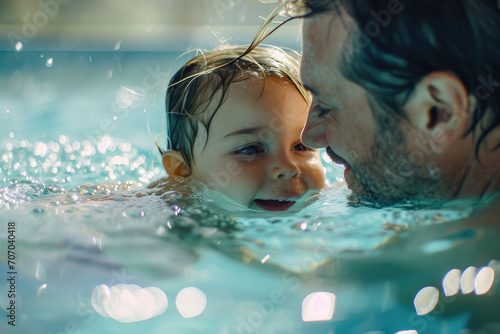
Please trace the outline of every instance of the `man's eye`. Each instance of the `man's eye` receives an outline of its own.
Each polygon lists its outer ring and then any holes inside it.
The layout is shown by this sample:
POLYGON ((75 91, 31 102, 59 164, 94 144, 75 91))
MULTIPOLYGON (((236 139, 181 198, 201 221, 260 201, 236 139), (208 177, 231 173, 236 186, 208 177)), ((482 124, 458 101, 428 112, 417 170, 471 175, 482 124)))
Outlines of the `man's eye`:
POLYGON ((292 151, 309 151, 314 150, 306 146, 302 143, 300 143, 296 145, 292 148, 292 151))
POLYGON ((326 109, 322 107, 318 104, 313 107, 314 111, 318 113, 318 117, 322 117, 326 115, 332 109, 326 109))
POLYGON ((255 144, 251 145, 245 146, 234 151, 234 154, 250 155, 254 155, 262 153, 266 150, 264 148, 262 145, 255 144))

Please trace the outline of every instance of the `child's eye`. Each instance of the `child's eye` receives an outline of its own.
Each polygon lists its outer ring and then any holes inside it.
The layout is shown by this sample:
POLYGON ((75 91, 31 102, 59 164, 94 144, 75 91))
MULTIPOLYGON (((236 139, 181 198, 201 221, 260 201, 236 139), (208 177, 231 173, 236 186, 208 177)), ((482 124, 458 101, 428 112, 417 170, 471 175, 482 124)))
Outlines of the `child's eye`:
POLYGON ((253 145, 248 145, 238 149, 234 151, 234 154, 251 155, 256 155, 264 152, 266 150, 265 149, 262 145, 258 144, 251 144, 253 145))
POLYGON ((311 151, 314 150, 306 146, 302 143, 300 143, 296 145, 292 148, 292 151, 311 151))

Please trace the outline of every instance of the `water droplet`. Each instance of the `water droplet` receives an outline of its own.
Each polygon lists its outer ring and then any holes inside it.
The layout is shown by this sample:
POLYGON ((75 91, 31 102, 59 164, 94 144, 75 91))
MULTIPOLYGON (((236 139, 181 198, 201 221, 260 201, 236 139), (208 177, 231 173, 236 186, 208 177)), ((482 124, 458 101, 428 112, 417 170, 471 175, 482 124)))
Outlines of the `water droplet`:
POLYGON ((116 95, 116 102, 118 106, 118 107, 123 108, 128 107, 134 103, 136 96, 140 96, 140 94, 129 88, 125 87, 122 86, 118 91, 116 95))
POLYGON ((22 42, 17 42, 15 45, 15 49, 17 52, 21 52, 22 51, 24 46, 22 42))
POLYGON ((64 193, 65 190, 64 189, 62 186, 55 184, 51 184, 47 186, 47 190, 51 192, 52 193, 64 193))
POLYGON ((76 203, 76 204, 80 203, 80 199, 78 195, 76 194, 72 194, 70 197, 71 203, 76 203))
POLYGON ((37 214, 41 214, 45 213, 45 210, 42 208, 34 208, 33 211, 33 213, 37 214))
POLYGON ((164 227, 163 226, 159 226, 156 231, 156 235, 161 236, 165 235, 166 231, 164 227))

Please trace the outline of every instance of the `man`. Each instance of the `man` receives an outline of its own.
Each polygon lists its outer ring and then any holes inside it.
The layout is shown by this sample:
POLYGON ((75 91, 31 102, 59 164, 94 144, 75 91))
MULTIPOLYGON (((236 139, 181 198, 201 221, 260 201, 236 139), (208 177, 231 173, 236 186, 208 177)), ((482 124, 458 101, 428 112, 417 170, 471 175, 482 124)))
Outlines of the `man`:
MULTIPOLYGON (((497 0, 306 0, 303 31, 302 81, 313 94, 313 101, 306 127, 302 133, 304 145, 317 148, 325 146, 332 160, 345 166, 345 179, 350 189, 359 197, 383 205, 412 201, 442 201, 458 198, 490 199, 500 188, 500 11, 497 0)), ((323 270, 373 283, 373 277, 370 273, 378 273, 397 288, 393 291, 403 305, 411 305, 413 291, 418 291, 424 283, 439 286, 442 272, 447 269, 486 265, 491 258, 499 258, 498 233, 491 233, 488 223, 498 227, 498 205, 491 203, 491 210, 482 210, 467 219, 447 224, 431 224, 419 227, 390 239, 375 252, 367 252, 358 258, 341 259, 323 270)), ((430 319, 413 314, 401 320, 420 333, 457 333, 460 327, 475 329, 498 320, 498 298, 479 302, 460 297, 455 300, 444 298, 439 300, 440 309, 430 319), (458 319, 460 314, 470 314, 466 325, 458 325, 452 330, 448 319, 458 319)), ((360 322, 345 332, 361 332, 362 316, 360 322)), ((366 332, 376 326, 366 323, 366 332)), ((396 332, 393 327, 385 332, 396 332)))
POLYGON ((500 22, 500 11, 497 0, 306 0, 305 7, 307 11, 303 25, 302 80, 314 97, 303 139, 305 144, 314 148, 325 147, 332 160, 345 166, 345 179, 350 189, 358 196, 383 205, 408 201, 442 200, 473 197, 483 199, 495 193, 500 187, 500 22))

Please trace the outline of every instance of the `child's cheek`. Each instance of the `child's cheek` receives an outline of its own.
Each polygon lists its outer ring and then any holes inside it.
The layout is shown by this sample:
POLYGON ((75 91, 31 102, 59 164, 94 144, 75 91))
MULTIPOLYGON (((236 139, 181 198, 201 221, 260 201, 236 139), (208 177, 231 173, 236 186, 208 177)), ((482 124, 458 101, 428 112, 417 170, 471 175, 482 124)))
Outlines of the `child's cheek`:
POLYGON ((320 161, 319 156, 316 159, 316 157, 306 161, 303 166, 302 171, 303 176, 305 180, 307 187, 311 190, 320 190, 324 189, 326 180, 325 171, 323 166, 320 161))
POLYGON ((259 168, 258 164, 248 163, 242 163, 241 165, 240 163, 241 169, 241 173, 239 173, 239 177, 237 178, 237 182, 240 183, 246 183, 250 182, 253 183, 259 181, 260 181, 260 179, 264 177, 262 168, 259 168))

